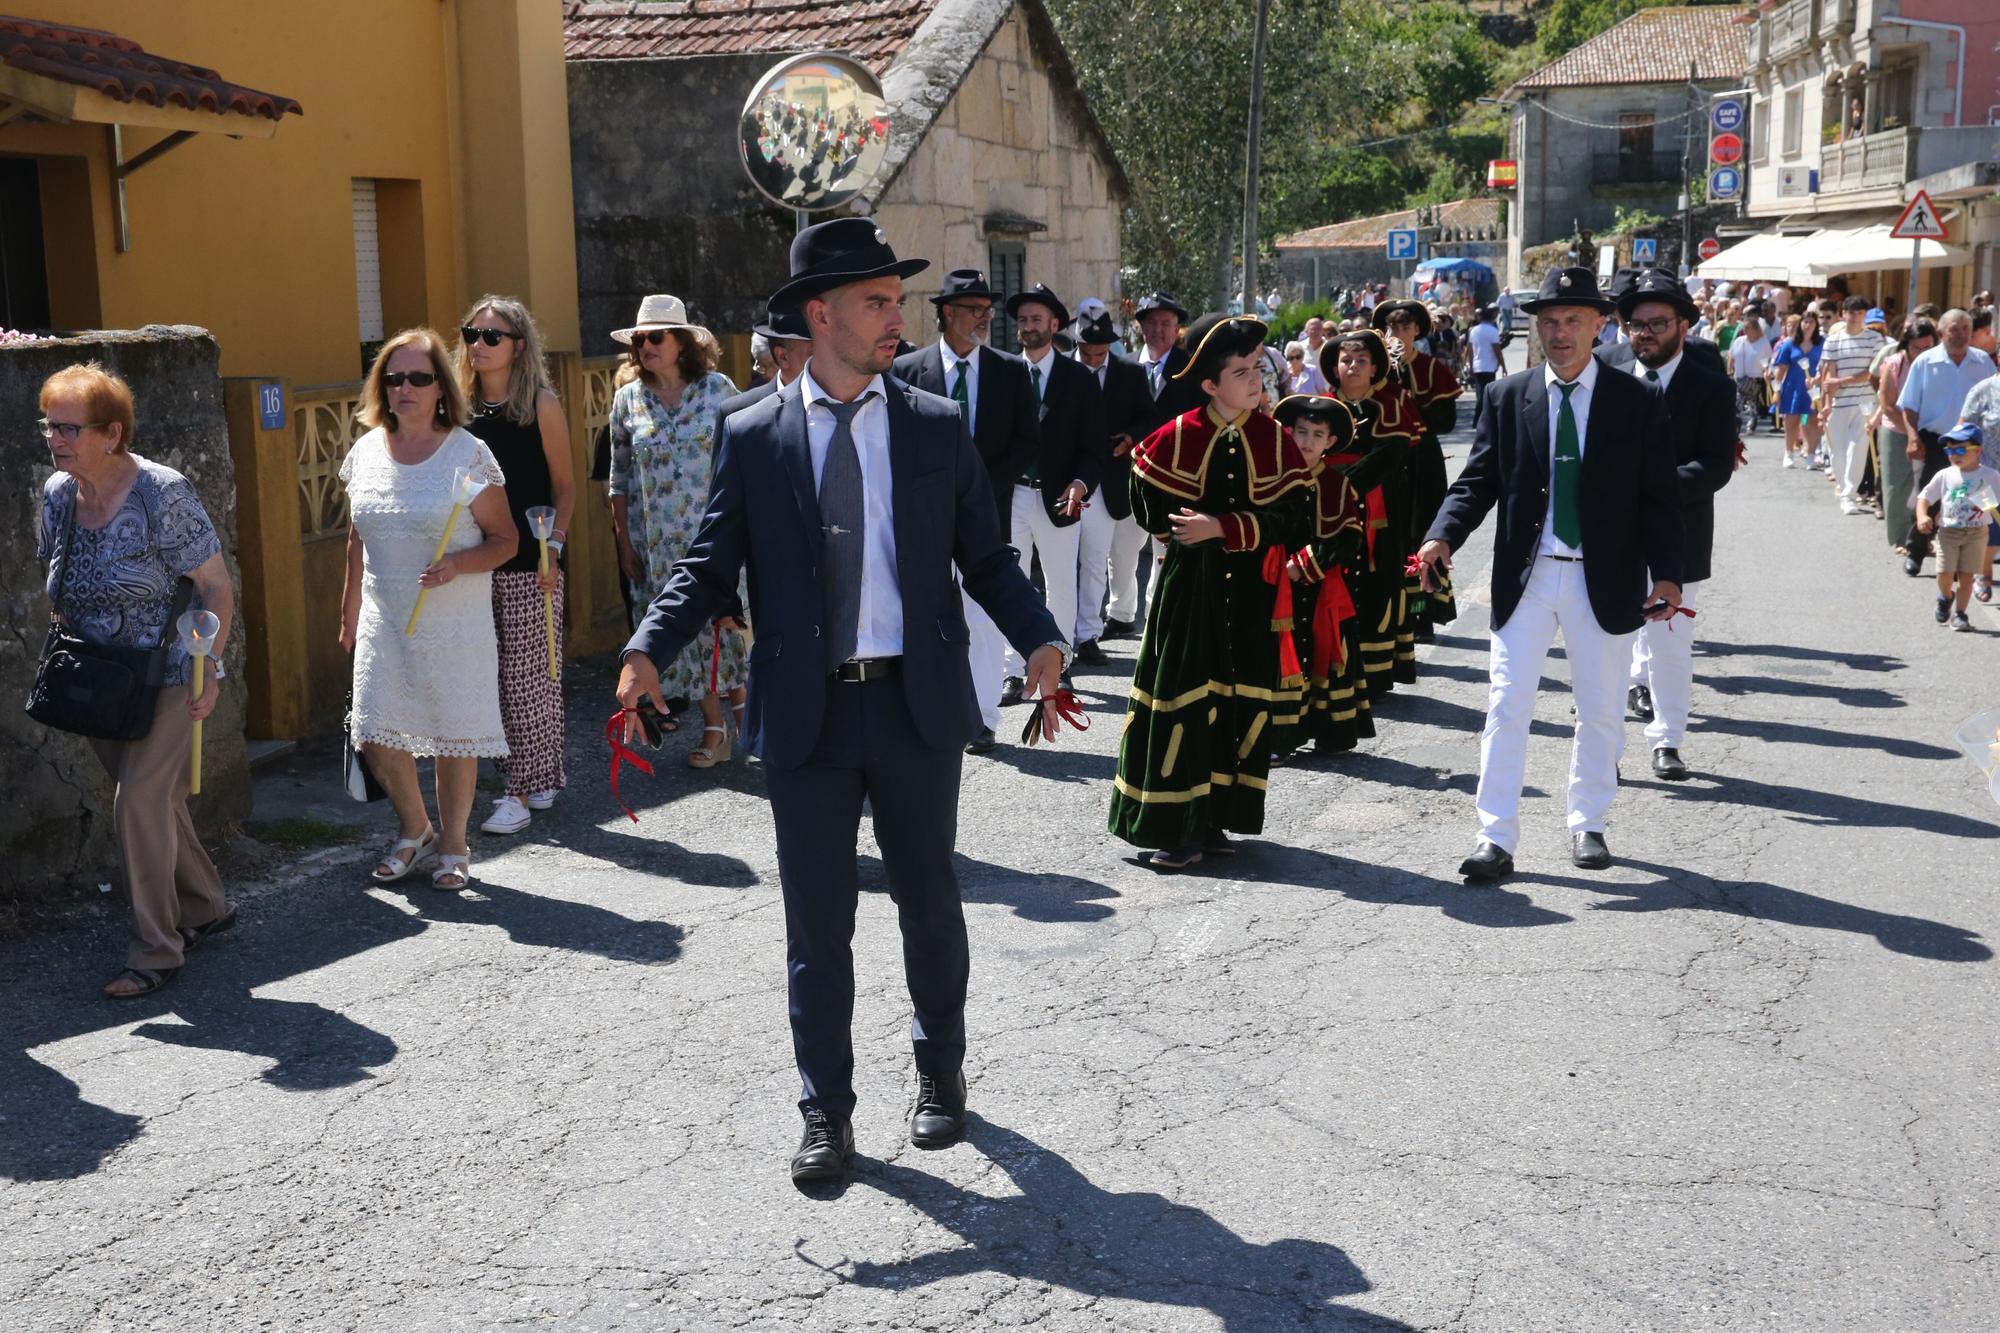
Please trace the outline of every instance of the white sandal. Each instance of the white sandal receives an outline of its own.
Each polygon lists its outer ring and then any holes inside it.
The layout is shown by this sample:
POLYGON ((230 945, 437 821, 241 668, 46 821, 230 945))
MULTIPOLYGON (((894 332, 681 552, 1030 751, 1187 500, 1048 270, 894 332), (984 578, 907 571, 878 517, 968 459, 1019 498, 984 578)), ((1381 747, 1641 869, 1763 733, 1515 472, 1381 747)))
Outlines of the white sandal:
POLYGON ((432 825, 421 839, 399 839, 393 842, 387 854, 372 873, 372 878, 376 883, 386 884, 400 881, 414 872, 419 863, 438 841, 438 831, 432 825), (400 869, 385 875, 382 871, 382 866, 395 863, 400 869), (412 853, 406 862, 399 854, 407 850, 412 853))
POLYGON ((732 759, 732 749, 729 729, 722 725, 704 725, 703 730, 704 737, 712 732, 723 737, 717 745, 705 744, 690 752, 687 763, 691 768, 706 770, 732 759))
POLYGON ((432 872, 431 879, 434 888, 455 893, 470 886, 470 855, 450 854, 439 854, 438 867, 432 872), (455 875, 460 883, 448 885, 442 881, 455 875))

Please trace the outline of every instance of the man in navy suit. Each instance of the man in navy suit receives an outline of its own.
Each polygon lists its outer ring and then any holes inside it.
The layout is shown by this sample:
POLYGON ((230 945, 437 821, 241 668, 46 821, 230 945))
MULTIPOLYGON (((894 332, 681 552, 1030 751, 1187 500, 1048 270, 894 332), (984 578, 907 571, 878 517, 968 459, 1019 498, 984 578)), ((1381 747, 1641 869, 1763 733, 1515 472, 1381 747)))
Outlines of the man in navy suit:
MULTIPOLYGON (((917 1146, 943 1146, 961 1135, 965 1119, 964 1010, 970 955, 952 860, 962 748, 981 726, 965 654, 968 637, 959 584, 1026 656, 1033 694, 1056 693, 1068 646, 1001 536, 985 468, 953 404, 888 377, 902 325, 902 280, 928 262, 898 259, 871 218, 842 218, 803 229, 791 246, 791 280, 771 301, 800 308, 812 336, 812 355, 799 380, 732 416, 724 432, 707 511, 695 539, 626 648, 618 693, 632 741, 642 703, 662 710, 657 663, 670 661, 728 602, 746 565, 754 638, 748 688, 745 744, 765 762, 786 915, 791 1026, 806 1130, 790 1165, 796 1183, 839 1179, 853 1153, 852 937, 857 901, 856 839, 863 802, 868 801, 903 939, 918 1084, 908 1132, 917 1146)), ((1045 709, 1045 734, 1054 739, 1054 715, 1045 709)))
MULTIPOLYGON (((908 383, 956 402, 987 468, 1003 541, 1010 536, 1014 482, 1032 463, 1040 448, 1039 405, 1024 361, 987 345, 994 309, 1001 294, 990 287, 982 271, 962 268, 948 273, 934 298, 941 333, 937 342, 895 358, 894 375, 908 383)), ((968 743, 968 753, 983 754, 994 748, 999 719, 1006 644, 1003 634, 973 597, 965 597, 965 613, 972 637, 969 656, 982 718, 981 732, 968 743)))
POLYGON ((1600 293, 1591 270, 1566 267, 1547 274, 1536 300, 1520 305, 1534 320, 1548 360, 1490 386, 1469 456, 1418 553, 1424 587, 1432 589, 1450 557, 1493 509, 1499 514, 1493 555, 1489 710, 1482 738, 1477 804, 1481 839, 1459 870, 1469 881, 1490 882, 1512 872, 1529 735, 1543 665, 1558 631, 1563 635, 1577 717, 1567 797, 1572 863, 1595 870, 1611 864, 1604 833, 1624 742, 1623 708, 1632 637, 1645 621, 1674 615, 1681 601, 1683 530, 1673 451, 1661 434, 1659 393, 1640 379, 1604 366, 1591 355, 1611 301, 1600 293))

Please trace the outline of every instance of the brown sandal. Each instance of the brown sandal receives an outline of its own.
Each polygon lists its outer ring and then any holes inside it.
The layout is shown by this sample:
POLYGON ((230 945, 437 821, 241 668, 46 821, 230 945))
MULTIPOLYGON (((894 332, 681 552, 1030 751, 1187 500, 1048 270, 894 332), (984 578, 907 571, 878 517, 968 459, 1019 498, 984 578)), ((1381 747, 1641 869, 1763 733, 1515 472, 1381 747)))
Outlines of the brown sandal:
POLYGON ((178 972, 179 968, 164 968, 154 969, 134 967, 128 967, 103 987, 101 994, 106 998, 117 999, 137 998, 154 993, 169 983, 178 972), (134 984, 126 988, 118 989, 120 983, 129 980, 134 984))

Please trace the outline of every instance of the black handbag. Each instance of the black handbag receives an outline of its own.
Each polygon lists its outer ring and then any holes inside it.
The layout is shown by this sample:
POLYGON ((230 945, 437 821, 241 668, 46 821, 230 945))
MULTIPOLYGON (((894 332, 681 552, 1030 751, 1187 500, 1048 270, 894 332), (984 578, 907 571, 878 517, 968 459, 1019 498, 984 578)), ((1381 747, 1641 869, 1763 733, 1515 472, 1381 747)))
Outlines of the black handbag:
MULTIPOLYGON (((87 737, 121 741, 140 740, 151 730, 174 639, 175 627, 191 601, 193 583, 180 577, 157 648, 147 649, 90 643, 66 631, 55 614, 67 579, 78 508, 74 489, 61 555, 62 564, 51 603, 51 623, 26 706, 26 714, 44 726, 87 737)), ((141 503, 147 507, 149 528, 153 525, 150 504, 141 493, 141 503)))
POLYGON ((372 773, 352 735, 353 696, 350 690, 343 716, 342 782, 344 791, 354 802, 371 803, 383 799, 387 793, 372 773))

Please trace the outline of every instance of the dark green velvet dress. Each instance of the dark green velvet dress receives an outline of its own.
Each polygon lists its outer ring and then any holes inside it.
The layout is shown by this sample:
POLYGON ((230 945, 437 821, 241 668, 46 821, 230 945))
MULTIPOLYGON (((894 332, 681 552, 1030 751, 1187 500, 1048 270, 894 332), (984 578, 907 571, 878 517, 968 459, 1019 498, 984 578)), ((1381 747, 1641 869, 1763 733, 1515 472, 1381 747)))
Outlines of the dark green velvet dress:
POLYGON ((1320 461, 1315 481, 1315 538, 1287 562, 1300 575, 1294 582, 1294 641, 1307 677, 1296 725, 1281 728, 1273 740, 1273 755, 1287 755, 1311 743, 1321 754, 1345 751, 1375 734, 1359 655, 1360 629, 1358 616, 1352 614, 1352 582, 1365 563, 1365 511, 1360 496, 1342 473, 1320 461))

